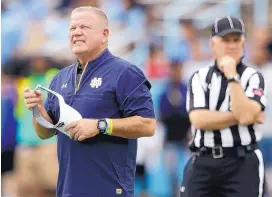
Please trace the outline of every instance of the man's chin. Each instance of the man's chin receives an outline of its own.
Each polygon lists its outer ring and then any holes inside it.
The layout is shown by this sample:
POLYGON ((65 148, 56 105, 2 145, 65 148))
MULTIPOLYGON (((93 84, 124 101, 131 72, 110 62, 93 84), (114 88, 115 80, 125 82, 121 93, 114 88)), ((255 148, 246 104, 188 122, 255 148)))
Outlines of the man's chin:
POLYGON ((78 56, 82 55, 85 51, 86 50, 78 49, 73 49, 72 52, 77 56, 78 56))

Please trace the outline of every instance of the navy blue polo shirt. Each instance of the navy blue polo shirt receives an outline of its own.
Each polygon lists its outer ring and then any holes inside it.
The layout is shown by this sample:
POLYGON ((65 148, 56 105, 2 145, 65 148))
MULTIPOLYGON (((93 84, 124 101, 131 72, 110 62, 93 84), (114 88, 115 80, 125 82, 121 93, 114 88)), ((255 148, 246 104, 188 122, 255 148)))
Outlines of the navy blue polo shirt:
MULTIPOLYGON (((66 103, 71 106, 79 112, 83 118, 91 118, 95 119, 106 118, 123 118, 137 115, 143 117, 154 118, 154 111, 150 91, 151 85, 139 68, 126 61, 114 56, 106 49, 99 57, 89 63, 82 75, 79 89, 75 91, 76 85, 77 65, 75 64, 67 67, 60 71, 52 81, 49 88, 61 94, 64 98, 66 103)), ((72 140, 60 132, 58 132, 58 146, 59 172, 57 191, 57 197, 132 197, 134 194, 134 183, 136 160, 137 144, 137 140, 111 136, 100 134, 94 137, 81 142, 72 140)), ((55 124, 59 118, 59 108, 57 98, 50 93, 45 103, 45 107, 55 124)))

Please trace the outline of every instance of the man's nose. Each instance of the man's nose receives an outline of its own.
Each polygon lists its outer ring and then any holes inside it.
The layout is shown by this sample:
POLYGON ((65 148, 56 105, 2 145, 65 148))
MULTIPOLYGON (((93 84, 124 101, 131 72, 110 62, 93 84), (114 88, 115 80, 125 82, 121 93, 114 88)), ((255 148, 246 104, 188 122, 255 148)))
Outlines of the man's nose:
POLYGON ((228 44, 228 48, 233 49, 237 48, 237 43, 235 42, 229 42, 228 44))
POLYGON ((82 35, 82 30, 80 28, 76 28, 73 32, 74 37, 75 36, 82 35))

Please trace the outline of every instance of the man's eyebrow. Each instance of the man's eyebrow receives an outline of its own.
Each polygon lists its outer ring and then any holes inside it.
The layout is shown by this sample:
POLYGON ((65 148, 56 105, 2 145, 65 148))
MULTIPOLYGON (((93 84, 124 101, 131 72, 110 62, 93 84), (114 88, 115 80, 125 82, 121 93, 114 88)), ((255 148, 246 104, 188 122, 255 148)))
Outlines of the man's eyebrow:
POLYGON ((81 23, 83 24, 79 24, 79 26, 84 26, 93 27, 93 25, 89 23, 81 23))
POLYGON ((233 37, 234 40, 238 40, 242 39, 241 36, 237 36, 233 37))

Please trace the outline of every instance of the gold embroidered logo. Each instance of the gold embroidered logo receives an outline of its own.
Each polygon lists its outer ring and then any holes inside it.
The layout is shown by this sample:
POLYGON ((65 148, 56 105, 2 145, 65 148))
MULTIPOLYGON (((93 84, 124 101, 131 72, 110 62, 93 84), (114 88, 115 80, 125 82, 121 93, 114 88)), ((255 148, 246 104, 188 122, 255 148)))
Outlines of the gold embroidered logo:
POLYGON ((122 194, 122 189, 118 188, 116 190, 116 194, 122 194))

